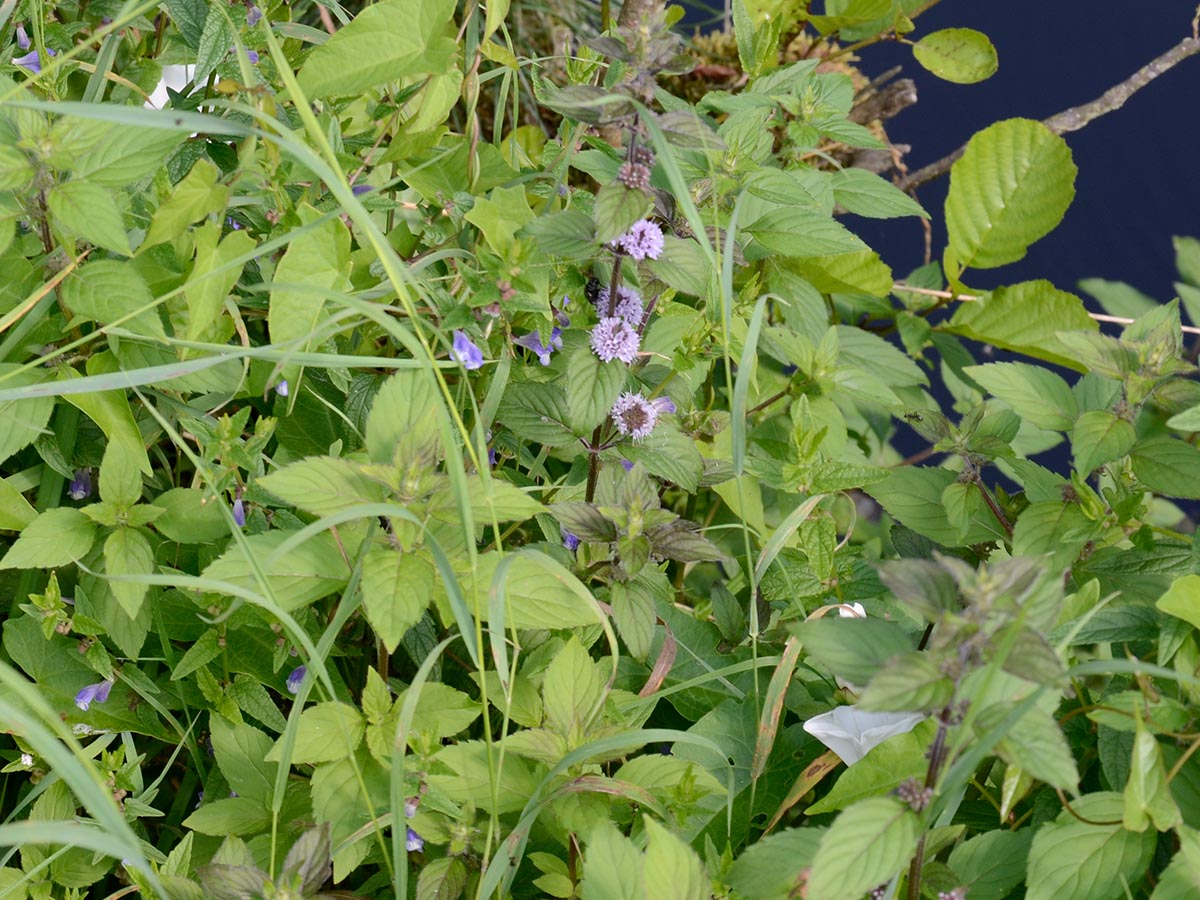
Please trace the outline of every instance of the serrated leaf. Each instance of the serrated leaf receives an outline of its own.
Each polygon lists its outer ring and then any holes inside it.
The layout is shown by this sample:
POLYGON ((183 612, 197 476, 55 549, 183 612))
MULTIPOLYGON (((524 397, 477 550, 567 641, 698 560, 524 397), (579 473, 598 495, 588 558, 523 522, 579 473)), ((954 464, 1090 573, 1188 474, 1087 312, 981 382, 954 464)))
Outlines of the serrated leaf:
POLYGON ((919 821, 912 811, 893 798, 879 797, 861 801, 843 811, 821 840, 806 886, 809 900, 858 900, 875 887, 886 882, 905 867, 915 850, 920 830, 919 821))
POLYGON ((578 348, 572 355, 567 368, 566 390, 571 424, 574 431, 581 434, 592 431, 607 417, 626 382, 629 368, 615 359, 604 363, 591 350, 589 346, 585 345, 578 348))
POLYGON ((958 845, 951 852, 948 863, 963 885, 968 886, 968 893, 972 900, 1003 900, 1024 878, 1029 850, 1035 829, 1025 828, 1018 831, 997 830, 985 832, 958 845))
POLYGON ((224 209, 229 189, 217 183, 221 173, 216 165, 207 159, 200 159, 195 162, 185 177, 175 186, 170 195, 155 211, 145 238, 141 244, 144 249, 162 242, 173 240, 185 231, 189 225, 209 214, 224 209))
POLYGON ((1183 820, 1179 809, 1170 791, 1161 749, 1155 736, 1143 727, 1139 716, 1136 730, 1128 779, 1123 792, 1124 802, 1123 824, 1128 831, 1143 832, 1152 824, 1157 831, 1164 832, 1181 825, 1183 820))
POLYGON ((990 511, 985 511, 973 519, 969 529, 960 539, 960 530, 951 524, 942 504, 942 492, 957 479, 955 474, 947 470, 934 468, 905 467, 892 470, 887 479, 863 489, 880 503, 888 513, 902 524, 944 546, 970 545, 1004 537, 1003 530, 990 511))
POLYGON ((454 0, 431 0, 414 6, 407 0, 388 0, 363 8, 354 19, 311 53, 298 76, 299 87, 308 100, 335 95, 342 96, 357 95, 381 83, 417 76, 444 72, 452 62, 456 46, 446 28, 455 10, 454 0))
POLYGON ((971 84, 985 80, 995 73, 998 67, 998 58, 994 47, 986 35, 973 29, 963 28, 948 28, 928 34, 913 45, 913 53, 916 60, 926 69, 944 80, 960 84, 971 84))
POLYGON ((295 532, 279 530, 245 537, 246 550, 234 543, 204 570, 204 577, 230 582, 255 593, 261 591, 259 575, 264 573, 277 601, 285 610, 293 610, 343 587, 348 579, 349 571, 338 544, 328 532, 313 536, 276 558, 274 551, 295 532), (255 557, 254 565, 245 557, 247 552, 255 557))
POLYGON ((686 843, 647 815, 642 818, 648 838, 644 861, 645 896, 663 900, 707 900, 711 895, 710 882, 700 859, 686 843))
POLYGON ((1200 449, 1175 438, 1155 437, 1137 443, 1129 453, 1134 473, 1145 487, 1167 496, 1189 499, 1200 499, 1200 449))
POLYGON ((516 383, 509 385, 497 414, 497 420, 503 423, 519 438, 553 447, 561 447, 577 443, 577 438, 572 431, 570 423, 571 419, 566 395, 558 385, 535 383, 516 383))
POLYGON ((66 232, 117 254, 128 256, 131 252, 128 237, 113 195, 102 187, 86 181, 72 181, 54 185, 47 194, 47 206, 55 224, 66 232))
POLYGON ((616 540, 617 532, 615 524, 601 513, 595 505, 577 501, 551 504, 548 509, 565 531, 572 533, 584 541, 603 542, 611 542, 616 540))
MULTIPOLYGON (((0 462, 4 462, 15 453, 27 446, 44 433, 54 409, 54 397, 34 397, 27 399, 0 401, 0 462)), ((15 364, 0 364, 0 376, 4 376, 4 384, 9 387, 18 387, 35 384, 45 378, 41 372, 16 372, 21 367, 15 364)))
POLYGON ((766 252, 797 258, 828 256, 868 250, 865 244, 843 226, 829 217, 797 208, 772 210, 760 217, 745 229, 766 252))
POLYGON ((926 711, 944 707, 954 695, 954 684, 925 653, 915 652, 897 656, 888 661, 872 678, 860 698, 858 705, 864 710, 887 712, 926 711))
POLYGON ((651 434, 639 442, 624 445, 620 451, 630 462, 641 464, 648 473, 675 484, 687 491, 694 492, 698 489, 704 466, 704 460, 691 437, 679 430, 672 417, 659 422, 651 434))
POLYGON ((994 268, 1023 258, 1029 245, 1051 231, 1061 220, 1074 195, 1074 182, 1077 171, 1066 143, 1041 123, 1026 119, 1009 119, 997 123, 973 135, 962 157, 953 164, 946 206, 946 221, 951 251, 962 267, 994 268))
POLYGON ((257 484, 281 500, 315 516, 325 516, 360 504, 382 502, 387 495, 383 486, 365 476, 359 465, 343 458, 325 457, 307 457, 259 479, 257 484))
POLYGON ((0 569, 21 568, 52 568, 70 564, 82 558, 92 546, 95 538, 96 526, 91 520, 77 509, 60 507, 42 513, 24 529, 0 562, 0 569))
POLYGON ((1039 428, 1061 431, 1070 430, 1078 415, 1078 405, 1070 387, 1060 376, 1046 368, 1023 363, 996 363, 964 367, 963 371, 991 394, 1006 402, 1018 415, 1039 428))
POLYGON ((1085 477, 1099 466, 1119 459, 1126 455, 1133 446, 1137 437, 1133 424, 1107 410, 1094 410, 1082 414, 1076 422, 1071 438, 1075 470, 1085 477))
POLYGON ((543 700, 547 727, 568 739, 572 734, 584 733, 599 709, 604 696, 604 681, 596 665, 576 637, 572 636, 568 642, 549 664, 543 684, 543 700))
POLYGON ((92 320, 102 325, 120 323, 120 327, 136 333, 162 338, 165 334, 161 320, 152 305, 155 297, 133 264, 112 260, 98 260, 83 267, 64 282, 62 289, 63 302, 74 315, 84 320, 92 320))
POLYGON ((860 759, 842 773, 828 794, 804 810, 810 816, 836 811, 868 798, 888 794, 908 778, 923 775, 928 769, 927 753, 934 727, 928 720, 909 731, 891 736, 871 749, 860 759))
POLYGON ((1107 792, 1087 795, 1072 802, 1072 812, 1062 812, 1054 822, 1044 825, 1035 833, 1029 853, 1026 900, 1115 900, 1126 896, 1124 885, 1138 882, 1153 853, 1156 842, 1154 833, 1139 834, 1125 831, 1121 825, 1123 802, 1120 794, 1107 792), (1117 822, 1115 825, 1098 825, 1079 820, 1075 816, 1094 822, 1117 822))
POLYGON ((832 182, 836 202, 853 213, 872 218, 890 218, 906 216, 919 216, 928 219, 928 214, 914 199, 880 176, 863 168, 847 167, 833 173, 832 182))
MULTIPOLYGON (((302 712, 290 759, 291 764, 312 764, 342 760, 351 756, 364 736, 365 722, 360 712, 350 705, 337 701, 327 701, 307 708, 302 712)), ((265 757, 267 761, 277 763, 282 759, 283 743, 276 743, 265 757)))
POLYGON ((198 41, 195 73, 192 80, 197 84, 203 84, 220 62, 229 54, 233 44, 233 35, 227 9, 223 9, 220 4, 211 4, 198 41))
POLYGON ((432 565, 418 554, 403 553, 392 547, 375 546, 364 557, 362 567, 362 585, 364 612, 372 628, 390 652, 394 652, 405 632, 421 619, 432 598, 435 572, 432 565))
POLYGON ((617 630, 634 659, 645 662, 649 654, 656 619, 654 594, 643 580, 647 570, 643 569, 635 579, 625 583, 613 582, 610 591, 610 601, 617 630))
POLYGON ((89 144, 92 148, 77 159, 72 167, 74 177, 102 187, 123 187, 139 180, 154 172, 185 138, 185 134, 177 131, 120 124, 95 119, 80 121, 78 128, 90 134, 89 144))
POLYGON ((431 861, 423 867, 417 880, 415 895, 416 900, 456 900, 466 888, 468 877, 465 865, 459 857, 443 857, 431 861))
POLYGON ((594 826, 587 840, 583 869, 583 896, 589 900, 628 900, 628 898, 645 896, 642 857, 631 841, 619 832, 610 821, 604 820, 594 826))
POLYGON ((621 236, 636 222, 648 215, 652 207, 651 197, 642 190, 627 187, 619 182, 614 181, 603 186, 596 195, 594 211, 595 219, 595 239, 602 243, 611 241, 621 236))

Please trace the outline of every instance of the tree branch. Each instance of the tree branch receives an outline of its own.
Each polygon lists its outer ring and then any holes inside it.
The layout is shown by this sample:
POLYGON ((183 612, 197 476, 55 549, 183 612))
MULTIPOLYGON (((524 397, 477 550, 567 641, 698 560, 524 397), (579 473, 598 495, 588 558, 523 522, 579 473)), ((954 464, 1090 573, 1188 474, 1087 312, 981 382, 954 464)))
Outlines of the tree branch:
MULTIPOLYGON (((1127 79, 1111 88, 1096 100, 1063 111, 1044 120, 1043 124, 1056 134, 1063 134, 1081 129, 1095 119, 1118 109, 1125 104, 1132 95, 1185 59, 1200 52, 1200 39, 1194 36, 1185 39, 1168 51, 1144 66, 1127 79)), ((896 186, 905 191, 910 191, 947 173, 954 162, 962 156, 966 145, 964 145, 947 156, 899 180, 896 186)))

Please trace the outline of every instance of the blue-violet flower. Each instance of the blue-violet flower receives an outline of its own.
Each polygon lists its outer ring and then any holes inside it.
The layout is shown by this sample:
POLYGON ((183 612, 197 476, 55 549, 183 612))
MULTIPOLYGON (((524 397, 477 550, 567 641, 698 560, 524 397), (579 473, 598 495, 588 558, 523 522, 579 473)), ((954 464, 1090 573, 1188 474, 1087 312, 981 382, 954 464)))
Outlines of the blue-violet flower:
POLYGON ((68 494, 70 498, 77 501, 85 499, 92 493, 92 484, 90 468, 85 468, 76 469, 74 478, 70 483, 68 489, 68 494))
POLYGON ((28 50, 31 46, 31 40, 23 25, 18 24, 15 30, 16 42, 19 49, 28 50))
POLYGON ((288 692, 294 695, 298 693, 306 674, 306 666, 302 665, 292 670, 286 681, 286 688, 288 692))
POLYGON ((484 359, 481 349, 469 339, 465 332, 457 329, 453 334, 453 346, 454 354, 465 369, 470 370, 478 369, 483 365, 484 359))
POLYGON ((248 27, 253 27, 259 22, 262 17, 262 10, 256 5, 250 5, 247 10, 247 15, 246 22, 248 27))
POLYGON ((560 532, 562 536, 562 542, 564 547, 568 550, 573 552, 578 548, 580 541, 578 536, 560 527, 560 532))
POLYGON ((108 698, 114 682, 111 678, 97 683, 86 686, 77 693, 74 700, 75 704, 80 710, 87 711, 93 702, 104 703, 108 698))
POLYGON ((514 344, 526 348, 538 356, 541 365, 546 366, 550 364, 553 351, 562 347, 561 329, 555 326, 552 331, 547 345, 542 344, 539 334, 535 331, 513 340, 514 344))
POLYGON ((411 828, 407 828, 406 841, 406 850, 410 852, 419 852, 423 850, 425 842, 421 835, 411 828))
POLYGON ((240 527, 244 527, 246 519, 244 503, 241 497, 237 497, 232 506, 232 513, 236 524, 240 527))
MULTIPOLYGON (((12 59, 14 65, 25 68, 36 74, 41 73, 41 61, 37 50, 32 50, 23 56, 12 59)), ((52 57, 56 55, 55 51, 51 49, 47 49, 48 54, 52 57)))

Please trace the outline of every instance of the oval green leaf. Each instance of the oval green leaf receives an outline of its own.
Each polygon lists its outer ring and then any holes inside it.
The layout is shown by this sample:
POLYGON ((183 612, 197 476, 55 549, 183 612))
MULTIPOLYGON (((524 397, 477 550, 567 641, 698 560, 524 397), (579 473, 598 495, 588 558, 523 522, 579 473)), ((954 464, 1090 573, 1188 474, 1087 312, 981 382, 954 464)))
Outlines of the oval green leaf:
POLYGON ((976 30, 964 28, 950 28, 931 33, 913 45, 913 54, 918 63, 943 80, 961 84, 971 84, 986 80, 998 70, 998 59, 996 50, 986 35, 976 30))

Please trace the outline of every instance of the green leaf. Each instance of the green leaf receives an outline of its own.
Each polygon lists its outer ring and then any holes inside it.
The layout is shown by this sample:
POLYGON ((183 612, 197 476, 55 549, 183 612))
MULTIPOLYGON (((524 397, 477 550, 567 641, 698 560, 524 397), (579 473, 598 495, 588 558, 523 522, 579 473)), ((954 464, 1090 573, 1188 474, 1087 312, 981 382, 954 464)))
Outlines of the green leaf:
POLYGON ((153 502, 154 506, 166 511, 154 521, 154 528, 167 539, 181 543, 208 543, 227 537, 231 531, 221 508, 222 501, 206 496, 202 490, 187 488, 174 488, 158 496, 153 502))
POLYGON ((648 816, 642 816, 648 839, 643 868, 646 896, 661 900, 708 900, 711 896, 710 881, 700 859, 686 843, 648 816))
POLYGON ((1181 440, 1167 437, 1155 437, 1138 442, 1129 453, 1134 473, 1142 484, 1149 489, 1167 496, 1189 499, 1200 499, 1200 449, 1181 440))
POLYGON ((596 249, 593 218, 580 210, 574 208, 538 216, 521 229, 520 236, 531 238, 539 249, 548 255, 574 259, 585 259, 595 255, 596 249))
POLYGON ((1027 828, 1015 832, 1004 830, 988 831, 961 843, 952 850, 947 862, 963 885, 968 887, 968 893, 972 900, 1002 900, 1024 879, 1028 854, 1035 829, 1027 828))
POLYGON ((626 582, 613 582, 610 591, 610 601, 613 611, 613 620, 632 657, 643 662, 647 659, 651 646, 656 618, 655 606, 656 592, 650 582, 651 576, 644 567, 633 580, 626 582))
POLYGON ((896 656, 886 662, 882 669, 873 676, 862 694, 858 705, 864 710, 888 712, 925 711, 943 707, 953 698, 954 684, 924 652, 914 652, 896 656))
POLYGON ((210 214, 224 210, 229 189, 218 183, 220 171, 214 163, 202 158, 195 162, 189 172, 174 188, 169 196, 156 210, 145 238, 141 246, 147 248, 163 242, 173 240, 184 232, 190 224, 210 214))
POLYGON ((208 628, 188 649, 175 665, 172 671, 171 680, 176 681, 189 675, 217 657, 222 651, 218 631, 214 628, 208 628))
POLYGON ((1078 416, 1078 409, 1075 397, 1066 381, 1047 368, 1016 362, 1010 363, 995 363, 964 367, 963 371, 987 391, 1005 402, 1021 417, 1037 427, 1064 432, 1070 429, 1078 416))
POLYGON ((358 95, 381 83, 416 76, 439 73, 448 69, 457 47, 447 28, 455 9, 454 0, 432 0, 415 5, 407 0, 386 0, 364 8, 354 19, 312 52, 298 76, 299 88, 309 100, 335 95, 341 96, 358 95))
POLYGON ((825 832, 825 828, 805 827, 788 829, 762 837, 748 847, 734 862, 726 879, 739 896, 761 898, 788 898, 802 883, 815 858, 819 842, 825 832))
POLYGON ((6 479, 0 477, 0 530, 20 531, 36 519, 37 513, 16 487, 6 479))
POLYGON ((481 479, 473 479, 469 498, 473 515, 475 521, 490 522, 494 516, 498 522, 513 521, 524 521, 544 511, 544 507, 530 494, 511 483, 498 478, 489 478, 485 485, 481 479))
MULTIPOLYGON (((293 239, 275 271, 268 315, 271 343, 287 345, 298 350, 308 350, 320 344, 315 334, 327 316, 328 293, 350 291, 350 233, 341 219, 334 217, 318 227, 309 229, 293 239)), ((306 226, 319 218, 320 213, 309 205, 302 205, 297 212, 306 226)), ((300 368, 296 363, 284 366, 284 378, 295 383, 300 368)))
POLYGON ((227 298, 242 273, 242 266, 233 264, 234 260, 248 253, 255 245, 253 238, 243 231, 231 232, 218 242, 222 226, 216 222, 208 222, 193 231, 195 243, 195 257, 184 291, 187 304, 187 327, 186 336, 188 340, 224 339, 210 334, 224 311, 227 298))
POLYGON ((24 188, 34 176, 34 169, 26 155, 17 147, 6 144, 0 144, 0 191, 18 191, 24 188))
POLYGON ((1200 630, 1200 575, 1188 574, 1177 578, 1171 583, 1170 587, 1156 602, 1157 608, 1190 624, 1200 630))
MULTIPOLYGON (((301 714, 290 760, 292 764, 312 764, 346 759, 353 755, 365 732, 365 720, 356 708, 338 701, 328 701, 306 708, 301 714)), ((269 762, 278 763, 282 758, 284 747, 282 738, 264 757, 269 762)))
POLYGON ((512 245, 516 233, 534 220, 534 214, 529 205, 523 186, 518 185, 508 188, 495 187, 486 197, 477 198, 472 208, 464 218, 479 228, 488 244, 498 254, 506 254, 512 245))
POLYGON ((962 157, 952 166, 950 186, 945 208, 950 250, 961 267, 994 268, 1023 258, 1029 245, 1051 231, 1061 220, 1074 195, 1074 182, 1077 170, 1065 141, 1039 122, 1026 119, 1009 119, 997 123, 972 136, 962 157))
POLYGON ((582 345, 572 355, 567 366, 566 389, 571 424, 574 431, 581 434, 590 432, 605 420, 627 381, 628 367, 616 360, 602 362, 587 345, 582 345))
POLYGON ((867 684, 892 657, 908 653, 915 649, 912 639, 899 623, 877 618, 856 618, 824 617, 790 627, 792 632, 800 637, 809 656, 845 681, 861 685, 867 684))
POLYGON ((1107 410, 1096 410, 1083 413, 1076 422, 1071 439, 1075 468, 1084 477, 1103 464, 1118 460, 1125 456, 1133 446, 1137 437, 1133 424, 1107 410))
POLYGON ((998 67, 998 58, 994 47, 986 35, 969 28, 950 28, 931 33, 913 45, 913 56, 923 67, 944 80, 960 84, 972 84, 986 79, 995 73, 998 67))
POLYGON ((277 765, 266 761, 266 757, 272 745, 271 739, 254 727, 243 724, 234 724, 214 715, 209 718, 213 746, 217 764, 229 785, 240 797, 256 802, 263 806, 270 804, 273 796, 277 765))
POLYGON ((1058 333, 1076 331, 1098 332, 1098 325, 1088 314, 1081 300, 1074 295, 1056 289, 1048 281, 1031 281, 997 289, 981 301, 961 304, 947 327, 954 333, 1004 349, 1016 351, 1079 371, 1087 368, 1079 362, 1075 351, 1058 338, 1058 333))
POLYGON ((861 759, 842 773, 829 793, 805 810, 806 815, 811 816, 840 810, 867 798, 888 794, 906 780, 924 774, 928 767, 927 751, 935 728, 931 720, 919 724, 911 731, 894 735, 872 749, 861 759))
POLYGON ((1132 886, 1138 883, 1155 850, 1156 836, 1151 832, 1139 834, 1126 831, 1121 825, 1123 802, 1121 794, 1105 792, 1089 794, 1072 802, 1072 812, 1062 812, 1054 822, 1042 826, 1034 836, 1028 859, 1026 900, 1115 900, 1126 896, 1125 884, 1132 886), (1079 820, 1076 816, 1092 822, 1116 822, 1116 825, 1098 825, 1079 820))
POLYGON ((264 573, 278 603, 286 610, 293 610, 344 587, 349 573, 339 545, 328 532, 310 537, 267 565, 277 548, 295 533, 287 531, 272 531, 245 537, 246 551, 257 561, 252 565, 239 545, 232 545, 204 570, 203 577, 230 582, 257 595, 261 590, 257 577, 259 570, 264 573))
POLYGON ((890 267, 882 262, 876 252, 865 251, 813 257, 794 261, 794 269, 801 275, 817 290, 823 293, 861 293, 876 297, 884 297, 891 291, 894 281, 890 267))
POLYGON ((399 371, 386 380, 376 394, 366 425, 366 450, 372 462, 393 463, 398 455, 402 458, 430 454, 439 441, 438 413, 440 400, 436 384, 429 373, 414 369, 399 371))
MULTIPOLYGON (((1070 747, 1057 722, 1051 713, 1036 707, 1023 716, 1005 735, 997 746, 997 754, 1007 762, 1021 769, 1032 777, 1064 790, 1074 791, 1078 789, 1079 776, 1070 747)), ((977 726, 982 734, 995 725, 1010 711, 1008 704, 1000 704, 986 709, 977 726)))
POLYGON ((861 240, 832 218, 799 208, 774 209, 760 217, 745 229, 755 240, 761 249, 757 256, 764 256, 774 253, 797 258, 827 256, 869 250, 861 240))
POLYGON ((915 814, 897 800, 889 797, 877 797, 861 801, 843 811, 822 838, 807 881, 807 896, 813 900, 858 900, 872 889, 887 881, 906 866, 915 850, 921 826, 915 814))
POLYGON ((697 492, 704 469, 704 461, 693 438, 679 430, 672 419, 660 420, 651 434, 639 442, 625 444, 620 449, 620 453, 631 462, 642 464, 648 473, 675 484, 689 492, 697 492))
POLYGON ((522 440, 544 444, 550 447, 560 447, 576 444, 578 439, 571 430, 569 409, 566 395, 558 385, 537 383, 510 383, 497 413, 497 420, 501 422, 522 440))
MULTIPOLYGON (((32 443, 44 432, 54 409, 54 397, 35 397, 27 399, 0 401, 0 462, 4 462, 15 453, 32 443)), ((35 384, 45 378, 44 374, 36 371, 17 372, 21 367, 15 364, 0 364, 0 375, 5 386, 14 388, 35 384)))
MULTIPOLYGON (((230 834, 252 834, 265 828, 270 821, 270 813, 261 802, 245 797, 239 796, 219 799, 204 804, 185 819, 182 825, 199 833, 221 837, 230 834)), ((246 881, 247 887, 256 884, 261 887, 263 880, 261 876, 255 881, 246 881)), ((236 896, 257 897, 258 893, 247 893, 236 896)), ((230 880, 223 875, 222 879, 227 886, 230 880)))
POLYGON ((834 172, 832 179, 835 201, 852 213, 871 218, 890 218, 916 215, 928 219, 928 214, 914 199, 880 176, 863 168, 847 167, 834 172))
POLYGON ((102 187, 87 181, 72 181, 54 185, 47 194, 47 206, 56 226, 69 234, 121 255, 128 256, 131 252, 128 237, 113 195, 102 187))
POLYGON ((942 494, 948 486, 956 481, 956 475, 946 469, 906 467, 893 469, 887 480, 863 488, 867 493, 878 501, 890 515, 902 524, 944 546, 969 545, 1002 538, 1004 533, 992 514, 986 510, 973 519, 967 533, 960 538, 960 530, 950 523, 942 503, 942 494))
POLYGON ((307 457, 258 480, 257 484, 286 503, 317 516, 325 516, 360 504, 382 502, 387 496, 383 486, 364 475, 359 465, 343 458, 327 457, 307 457))
POLYGON ((99 260, 82 267, 62 284, 63 304, 77 317, 104 325, 120 323, 120 327, 136 333, 161 338, 165 336, 163 325, 153 304, 154 296, 133 263, 110 260, 99 260))
POLYGON ((1182 824, 1181 813, 1170 791, 1160 745, 1154 735, 1145 729, 1138 715, 1137 724, 1128 779, 1123 793, 1124 799, 1123 823, 1126 830, 1134 832, 1144 832, 1152 822, 1156 831, 1168 831, 1182 824))
POLYGON ((1081 290, 1096 299, 1108 314, 1135 319, 1155 309, 1160 305, 1158 301, 1142 293, 1133 287, 1123 282, 1113 281, 1097 278, 1088 278, 1079 280, 1078 286, 1081 290))
POLYGON ((543 701, 547 727, 568 739, 572 735, 586 733, 588 726, 599 711, 605 695, 604 681, 596 665, 576 636, 572 636, 563 649, 554 656, 547 669, 543 685, 543 701))
POLYGON ((371 626, 390 652, 394 652, 405 632, 420 620, 432 597, 434 577, 433 567, 428 561, 413 553, 403 553, 390 547, 374 546, 364 558, 362 565, 362 585, 364 612, 371 626))
MULTIPOLYGON (((104 545, 105 571, 108 576, 134 576, 155 574, 154 550, 144 535, 134 527, 119 527, 109 535, 104 545)), ((120 605, 131 619, 137 617, 149 586, 146 582, 121 581, 113 580, 108 585, 120 605)))
POLYGON ((143 127, 92 119, 80 121, 77 127, 91 136, 91 149, 80 156, 73 166, 74 179, 104 187, 122 187, 141 180, 159 168, 167 157, 186 137, 184 133, 167 129, 143 127))
POLYGON ((628 187, 615 181, 603 186, 597 194, 595 201, 595 239, 602 243, 612 241, 626 232, 633 224, 647 215, 652 208, 652 198, 643 191, 628 187))
POLYGON ((233 35, 227 10, 222 8, 220 4, 211 4, 198 42, 196 65, 193 81, 197 84, 204 83, 220 62, 228 55, 233 46, 233 35))
POLYGON ((119 444, 110 443, 105 451, 100 468, 99 477, 99 494, 102 500, 113 505, 119 512, 125 512, 137 503, 142 494, 142 474, 136 463, 123 450, 119 444))
POLYGON ((423 867, 418 878, 415 890, 415 900, 457 900, 467 886, 468 878, 466 867, 462 860, 456 857, 444 857, 433 860, 423 867))
POLYGON ((42 513, 24 529, 0 562, 0 569, 21 568, 52 568, 70 564, 82 558, 92 546, 95 538, 96 527, 92 521, 77 509, 60 507, 42 513))
POLYGON ((582 896, 588 900, 627 900, 645 896, 642 857, 630 840, 622 835, 610 821, 603 820, 596 824, 587 840, 583 869, 582 896))

